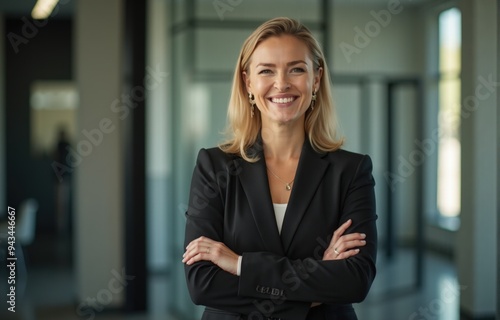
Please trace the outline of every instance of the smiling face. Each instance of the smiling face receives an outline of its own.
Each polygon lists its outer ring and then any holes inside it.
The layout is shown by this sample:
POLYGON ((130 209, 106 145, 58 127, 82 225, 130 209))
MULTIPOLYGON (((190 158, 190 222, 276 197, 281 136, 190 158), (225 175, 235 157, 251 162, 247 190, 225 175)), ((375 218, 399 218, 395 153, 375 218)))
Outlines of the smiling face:
POLYGON ((247 72, 243 72, 243 78, 246 84, 247 91, 255 96, 256 105, 261 114, 263 128, 273 123, 284 124, 299 123, 303 125, 305 113, 310 106, 313 92, 318 90, 323 69, 314 70, 314 65, 307 47, 302 41, 293 36, 285 35, 271 37, 258 44, 251 57, 247 72))

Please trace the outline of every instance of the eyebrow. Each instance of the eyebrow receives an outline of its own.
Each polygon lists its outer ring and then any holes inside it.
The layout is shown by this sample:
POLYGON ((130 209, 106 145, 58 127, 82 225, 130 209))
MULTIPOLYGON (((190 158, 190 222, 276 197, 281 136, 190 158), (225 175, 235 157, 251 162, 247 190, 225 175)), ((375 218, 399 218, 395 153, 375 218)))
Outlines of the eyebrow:
MULTIPOLYGON (((302 63, 307 65, 307 63, 303 60, 296 60, 287 63, 287 66, 291 66, 302 63)), ((262 66, 265 67, 276 67, 276 65, 271 63, 258 63, 256 67, 262 66)))

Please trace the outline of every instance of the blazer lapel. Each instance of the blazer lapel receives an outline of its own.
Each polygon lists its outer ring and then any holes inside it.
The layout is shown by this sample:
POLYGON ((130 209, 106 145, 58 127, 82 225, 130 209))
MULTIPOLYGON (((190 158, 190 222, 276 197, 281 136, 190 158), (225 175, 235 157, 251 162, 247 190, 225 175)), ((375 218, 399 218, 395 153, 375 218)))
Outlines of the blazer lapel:
POLYGON ((295 233, 318 187, 329 164, 329 163, 321 158, 327 154, 320 154, 315 151, 310 144, 308 138, 306 138, 300 158, 292 191, 286 212, 281 233, 281 237, 284 249, 286 254, 292 242, 295 233))
POLYGON ((284 252, 277 226, 269 188, 268 180, 264 156, 261 148, 258 148, 259 140, 257 146, 253 148, 260 158, 258 162, 252 163, 241 160, 243 169, 239 174, 241 183, 247 197, 252 214, 259 231, 261 239, 267 247, 269 251, 279 254, 284 255, 284 252))

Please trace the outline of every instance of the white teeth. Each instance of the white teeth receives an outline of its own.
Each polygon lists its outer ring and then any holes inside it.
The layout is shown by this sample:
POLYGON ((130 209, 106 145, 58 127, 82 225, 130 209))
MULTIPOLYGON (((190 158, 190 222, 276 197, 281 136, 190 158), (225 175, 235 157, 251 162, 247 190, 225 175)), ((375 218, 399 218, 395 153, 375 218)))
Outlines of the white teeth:
POLYGON ((295 98, 291 97, 287 98, 273 98, 271 99, 273 103, 281 103, 279 104, 288 103, 294 101, 295 98))

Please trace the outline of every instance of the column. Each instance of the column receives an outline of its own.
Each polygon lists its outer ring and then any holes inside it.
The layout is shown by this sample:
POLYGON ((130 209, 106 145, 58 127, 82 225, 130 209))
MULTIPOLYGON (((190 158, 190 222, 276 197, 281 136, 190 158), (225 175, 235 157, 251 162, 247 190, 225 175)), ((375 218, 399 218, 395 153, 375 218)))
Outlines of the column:
POLYGON ((497 250, 496 240, 497 228, 497 184, 496 180, 498 172, 497 160, 497 150, 499 143, 497 139, 497 99, 499 87, 497 73, 497 37, 496 30, 497 20, 496 0, 477 1, 466 0, 461 2, 461 7, 463 22, 462 87, 461 124, 462 154, 462 188, 461 193, 462 199, 461 226, 458 232, 455 250, 456 254, 460 292, 460 306, 462 313, 472 318, 476 318, 494 316, 496 296, 497 250))
POLYGON ((86 0, 77 1, 75 11, 75 69, 80 98, 78 117, 78 134, 74 146, 74 154, 76 163, 75 200, 75 238, 74 255, 77 289, 77 308, 76 313, 80 316, 93 316, 106 307, 116 308, 122 306, 126 286, 136 275, 127 275, 124 270, 123 246, 124 210, 123 205, 124 165, 123 148, 123 121, 128 115, 128 108, 121 96, 122 90, 121 74, 123 59, 123 17, 124 13, 122 0, 86 0))

